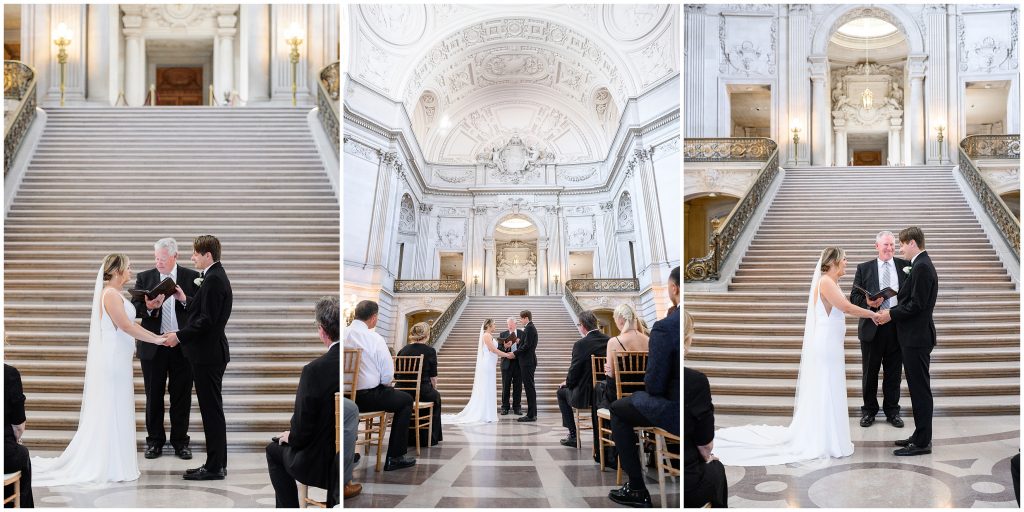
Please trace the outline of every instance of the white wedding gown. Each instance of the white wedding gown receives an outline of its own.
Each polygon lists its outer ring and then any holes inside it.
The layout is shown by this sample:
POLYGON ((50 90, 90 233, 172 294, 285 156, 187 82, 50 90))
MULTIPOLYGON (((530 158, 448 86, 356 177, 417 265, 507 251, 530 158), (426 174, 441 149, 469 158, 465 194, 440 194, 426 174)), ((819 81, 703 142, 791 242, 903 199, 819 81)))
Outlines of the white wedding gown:
MULTIPOLYGON (((137 460, 136 425, 132 358, 135 350, 135 341, 132 336, 117 329, 105 310, 98 319, 101 308, 100 293, 98 288, 93 304, 84 388, 78 428, 71 442, 62 454, 55 458, 32 457, 33 486, 40 487, 76 484, 101 487, 105 483, 137 480, 140 475, 137 460)), ((122 296, 125 312, 129 318, 135 318, 135 307, 122 296)))
POLYGON ((805 327, 804 345, 799 366, 797 388, 793 418, 789 426, 749 425, 716 430, 714 438, 713 452, 725 466, 768 466, 820 459, 847 457, 855 451, 851 440, 846 385, 844 343, 846 328, 845 315, 835 306, 827 312, 815 285, 819 276, 817 272, 812 285, 814 302, 805 327))
POLYGON ((481 333, 478 343, 478 350, 472 390, 470 400, 462 411, 454 415, 442 415, 442 424, 464 424, 493 423, 498 421, 497 415, 496 376, 497 355, 492 352, 485 346, 484 337, 485 333, 481 333))

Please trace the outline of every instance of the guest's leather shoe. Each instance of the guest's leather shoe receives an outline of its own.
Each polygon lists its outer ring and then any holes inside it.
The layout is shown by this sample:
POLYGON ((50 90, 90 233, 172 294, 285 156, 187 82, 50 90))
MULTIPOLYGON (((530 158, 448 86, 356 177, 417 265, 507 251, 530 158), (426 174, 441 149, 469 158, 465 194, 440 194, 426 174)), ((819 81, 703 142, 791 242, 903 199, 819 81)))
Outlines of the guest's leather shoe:
POLYGON ((197 481, 206 480, 223 480, 226 476, 226 469, 224 468, 214 471, 208 470, 205 466, 198 468, 195 472, 190 472, 187 470, 183 477, 186 480, 193 480, 197 481))
POLYGON ((361 458, 361 457, 359 453, 355 453, 353 457, 353 464, 358 464, 361 458))
POLYGON ((522 415, 522 410, 519 408, 514 408, 512 412, 516 415, 522 415))
POLYGON ((162 446, 151 445, 147 447, 144 455, 146 459, 154 459, 160 457, 162 454, 162 446))
POLYGON ((904 447, 896 450, 892 453, 897 456, 912 456, 928 454, 932 454, 931 445, 921 447, 911 443, 904 447))
POLYGON ((861 427, 869 427, 874 423, 875 419, 875 415, 864 414, 861 419, 859 423, 861 427))
POLYGON ((912 442, 912 438, 908 438, 906 439, 898 440, 893 443, 897 446, 904 447, 905 447, 911 444, 912 442))
POLYGON ((516 420, 519 422, 534 422, 536 421, 536 417, 527 416, 523 416, 519 418, 516 420))
POLYGON ((560 444, 564 446, 571 447, 577 447, 577 438, 574 436, 568 436, 560 440, 560 444))
POLYGON ((507 408, 502 408, 500 411, 500 415, 508 415, 509 413, 509 409, 507 408))
POLYGON ((608 497, 613 501, 619 504, 637 508, 652 508, 652 503, 649 491, 647 489, 635 490, 631 489, 628 482, 623 487, 610 491, 608 497))
POLYGON ((392 457, 387 457, 383 470, 386 471, 391 471, 410 467, 416 464, 416 459, 408 455, 404 455, 396 458, 392 457))
POLYGON ((362 488, 361 484, 355 483, 350 484, 346 484, 344 487, 344 498, 347 499, 356 496, 361 493, 362 488))
POLYGON ((175 453, 179 458, 184 460, 188 460, 192 459, 192 452, 188 446, 183 446, 183 447, 175 449, 175 453))
POLYGON ((885 420, 893 426, 897 428, 903 428, 905 424, 903 420, 901 419, 899 415, 895 415, 885 420))

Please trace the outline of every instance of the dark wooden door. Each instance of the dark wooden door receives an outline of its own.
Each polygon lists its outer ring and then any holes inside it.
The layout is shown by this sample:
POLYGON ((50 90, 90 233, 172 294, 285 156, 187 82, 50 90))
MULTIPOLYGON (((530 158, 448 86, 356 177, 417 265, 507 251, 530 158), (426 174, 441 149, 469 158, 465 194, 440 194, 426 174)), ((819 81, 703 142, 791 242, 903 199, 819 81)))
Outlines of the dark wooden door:
POLYGON ((855 166, 882 166, 881 151, 854 151, 853 161, 855 166))
POLYGON ((203 106, 203 89, 202 85, 203 67, 167 67, 157 69, 156 94, 156 104, 168 106, 203 106))

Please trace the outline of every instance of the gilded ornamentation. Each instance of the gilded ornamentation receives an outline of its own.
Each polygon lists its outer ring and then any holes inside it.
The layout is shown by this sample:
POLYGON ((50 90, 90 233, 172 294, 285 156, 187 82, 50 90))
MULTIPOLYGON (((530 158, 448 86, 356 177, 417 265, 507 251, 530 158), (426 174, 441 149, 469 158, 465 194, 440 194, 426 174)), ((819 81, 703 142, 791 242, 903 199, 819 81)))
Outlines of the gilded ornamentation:
POLYGON ((1013 248, 1016 259, 1020 260, 1020 223, 1010 210, 985 180, 972 160, 970 155, 981 156, 988 158, 1006 158, 1019 159, 1019 135, 1003 135, 1001 136, 969 136, 961 142, 959 152, 959 169, 993 223, 997 226, 1006 242, 1013 248))

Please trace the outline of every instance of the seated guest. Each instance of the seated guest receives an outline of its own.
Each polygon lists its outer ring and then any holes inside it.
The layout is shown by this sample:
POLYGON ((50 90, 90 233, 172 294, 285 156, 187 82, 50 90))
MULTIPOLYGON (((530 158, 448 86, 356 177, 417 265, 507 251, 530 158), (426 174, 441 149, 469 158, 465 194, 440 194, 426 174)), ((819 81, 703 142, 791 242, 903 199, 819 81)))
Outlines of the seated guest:
POLYGON ((340 310, 338 297, 327 296, 319 300, 315 308, 315 313, 320 340, 328 349, 326 353, 304 366, 299 381, 290 429, 279 434, 278 441, 267 446, 266 453, 270 476, 274 488, 277 508, 299 508, 296 482, 328 490, 328 507, 333 507, 337 494, 337 473, 335 409, 335 394, 339 392, 340 377, 339 370, 339 354, 340 310))
MULTIPOLYGON (((712 453, 714 433, 714 411, 707 377, 701 372, 685 367, 685 429, 684 484, 685 508, 700 508, 709 503, 718 508, 727 508, 727 483, 724 466, 712 453)), ((694 330, 693 320, 689 313, 684 313, 684 359, 692 343, 694 330)))
POLYGON ((1015 497, 1019 507, 1020 505, 1020 453, 1011 458, 1011 474, 1015 497))
MULTIPOLYGON (((426 344, 430 337, 430 325, 426 322, 419 322, 412 327, 409 338, 410 344, 404 347, 398 352, 398 356, 424 356, 422 366, 420 389, 420 402, 434 402, 433 413, 433 420, 431 439, 427 440, 427 430, 419 430, 420 436, 420 446, 433 446, 442 441, 441 414, 441 397, 436 388, 438 363, 437 354, 434 348, 426 344)), ((410 430, 408 444, 415 444, 415 431, 410 430)))
MULTIPOLYGON (((611 490, 608 497, 616 503, 636 507, 651 507, 651 499, 645 483, 637 451, 634 427, 656 426, 679 436, 679 314, 678 309, 669 316, 655 323, 651 331, 648 364, 645 376, 645 390, 637 391, 630 396, 613 402, 610 407, 612 438, 616 445, 619 463, 629 478, 628 482, 619 489, 611 490)), ((679 303, 679 266, 671 271, 668 289, 673 306, 679 303)))
POLYGON ((356 496, 361 492, 362 488, 361 484, 356 483, 352 483, 352 473, 354 466, 355 444, 359 421, 359 410, 355 402, 343 397, 343 427, 344 431, 343 436, 344 448, 344 496, 346 499, 356 496))
POLYGON ((562 425, 568 429, 568 436, 559 442, 564 446, 576 447, 577 442, 575 420, 572 408, 591 408, 593 395, 591 356, 596 355, 602 355, 605 350, 608 337, 599 330, 597 318, 592 311, 587 310, 580 313, 577 328, 584 337, 574 343, 570 365, 566 378, 557 391, 557 399, 562 418, 562 425))
MULTIPOLYGON (((26 427, 25 400, 20 374, 17 369, 12 366, 5 364, 5 385, 4 389, 5 399, 5 439, 4 472, 9 474, 21 470, 20 491, 20 506, 26 508, 34 508, 32 489, 31 466, 28 449, 19 443, 26 427)), ((13 485, 5 488, 4 497, 8 496, 13 493, 13 485)), ((13 508, 13 501, 7 505, 13 508)))
MULTIPOLYGON (((613 319, 620 332, 618 336, 610 338, 607 343, 605 352, 606 360, 604 367, 606 378, 597 384, 595 406, 592 411, 592 418, 596 419, 596 411, 600 408, 606 408, 618 398, 617 394, 614 370, 615 354, 620 351, 647 352, 649 341, 646 327, 642 319, 638 317, 634 309, 629 304, 621 304, 613 311, 613 319)), ((607 467, 614 467, 615 456, 612 448, 606 448, 606 454, 605 459, 607 467)), ((594 440, 594 446, 597 451, 599 442, 596 434, 594 440)))
POLYGON ((357 377, 356 403, 362 412, 385 411, 393 413, 384 472, 410 467, 416 464, 416 459, 407 455, 409 425, 412 412, 413 399, 408 394, 393 388, 394 362, 386 342, 382 336, 370 330, 377 326, 379 306, 374 301, 364 300, 357 304, 354 313, 354 319, 346 330, 345 348, 362 350, 357 377))

